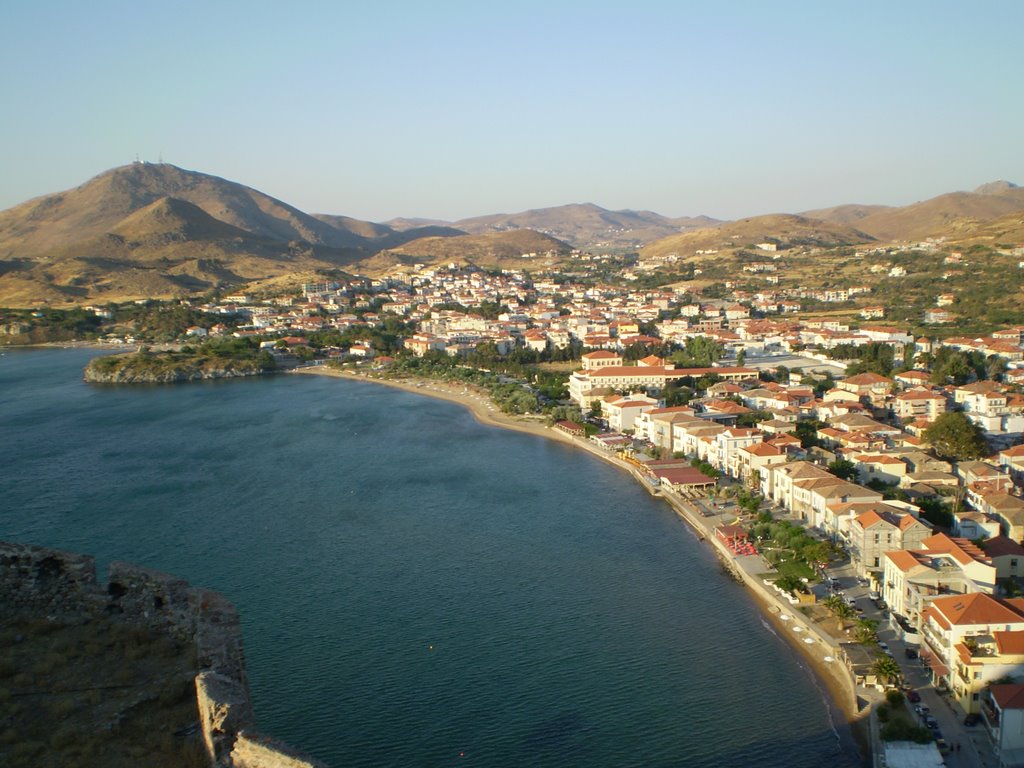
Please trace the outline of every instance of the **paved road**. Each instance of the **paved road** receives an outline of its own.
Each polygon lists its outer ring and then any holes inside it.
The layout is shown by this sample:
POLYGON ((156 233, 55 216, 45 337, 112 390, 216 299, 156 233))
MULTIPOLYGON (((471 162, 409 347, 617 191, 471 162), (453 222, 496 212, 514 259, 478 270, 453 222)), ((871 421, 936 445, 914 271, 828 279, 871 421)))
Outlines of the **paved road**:
MULTIPOLYGON (((854 598, 860 607, 864 608, 865 617, 879 621, 878 639, 886 643, 903 672, 905 682, 920 693, 922 704, 928 707, 932 716, 937 720, 943 737, 954 751, 945 757, 945 764, 951 768, 997 768, 998 764, 985 730, 981 724, 971 727, 963 726, 964 712, 949 698, 936 691, 930 682, 930 672, 920 659, 907 659, 905 653, 906 646, 889 626, 886 613, 877 609, 873 602, 867 598, 868 588, 858 583, 851 565, 830 570, 834 577, 838 579, 845 594, 854 598), (960 751, 954 750, 959 743, 960 751)), ((914 713, 920 725, 924 726, 923 719, 914 713)))

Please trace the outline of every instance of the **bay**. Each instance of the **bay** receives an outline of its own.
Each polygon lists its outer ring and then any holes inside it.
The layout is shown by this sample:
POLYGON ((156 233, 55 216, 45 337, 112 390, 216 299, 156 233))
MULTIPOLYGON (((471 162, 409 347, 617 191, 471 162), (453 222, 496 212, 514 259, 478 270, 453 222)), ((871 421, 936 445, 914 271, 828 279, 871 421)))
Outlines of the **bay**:
POLYGON ((793 651, 768 628, 751 600, 666 505, 646 495, 626 474, 564 444, 481 425, 457 405, 366 383, 309 375, 170 386, 102 387, 83 384, 80 370, 95 352, 83 350, 10 350, 0 360, 0 538, 94 554, 102 567, 115 558, 158 569, 224 593, 241 611, 250 681, 259 728, 336 766, 820 766, 842 768, 861 764, 845 727, 837 727, 821 688, 793 651))

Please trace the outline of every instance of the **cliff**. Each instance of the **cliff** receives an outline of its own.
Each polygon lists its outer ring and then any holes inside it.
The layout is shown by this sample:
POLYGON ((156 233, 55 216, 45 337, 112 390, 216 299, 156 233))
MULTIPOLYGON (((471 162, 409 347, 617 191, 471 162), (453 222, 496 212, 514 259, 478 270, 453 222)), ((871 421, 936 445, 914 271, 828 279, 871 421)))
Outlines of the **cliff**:
POLYGON ((60 619, 85 627, 98 626, 101 618, 118 626, 154 633, 190 647, 194 660, 194 695, 197 708, 199 734, 210 768, 326 768, 323 764, 253 730, 253 712, 248 689, 239 616, 233 605, 217 592, 194 587, 179 578, 126 563, 111 563, 106 586, 98 581, 94 558, 90 556, 0 541, 0 616, 22 615, 60 619))

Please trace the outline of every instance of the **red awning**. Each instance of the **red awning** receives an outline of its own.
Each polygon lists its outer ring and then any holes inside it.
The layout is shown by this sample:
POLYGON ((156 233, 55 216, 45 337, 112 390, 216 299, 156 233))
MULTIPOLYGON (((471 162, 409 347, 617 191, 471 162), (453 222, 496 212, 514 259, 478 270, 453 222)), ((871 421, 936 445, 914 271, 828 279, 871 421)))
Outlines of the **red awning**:
POLYGON ((921 657, 935 674, 940 677, 945 677, 949 675, 950 670, 935 654, 928 652, 921 652, 921 657))

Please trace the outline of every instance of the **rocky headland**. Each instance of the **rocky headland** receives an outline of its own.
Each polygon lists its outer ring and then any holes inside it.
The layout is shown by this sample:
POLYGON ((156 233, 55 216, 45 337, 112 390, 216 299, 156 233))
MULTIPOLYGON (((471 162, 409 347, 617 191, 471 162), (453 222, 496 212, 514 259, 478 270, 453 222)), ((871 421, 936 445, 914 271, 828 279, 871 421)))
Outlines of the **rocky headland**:
POLYGON ((240 357, 211 356, 182 352, 151 352, 143 348, 139 352, 98 357, 90 361, 84 369, 84 381, 92 383, 116 384, 167 383, 255 376, 271 372, 277 367, 269 352, 254 356, 240 357))

